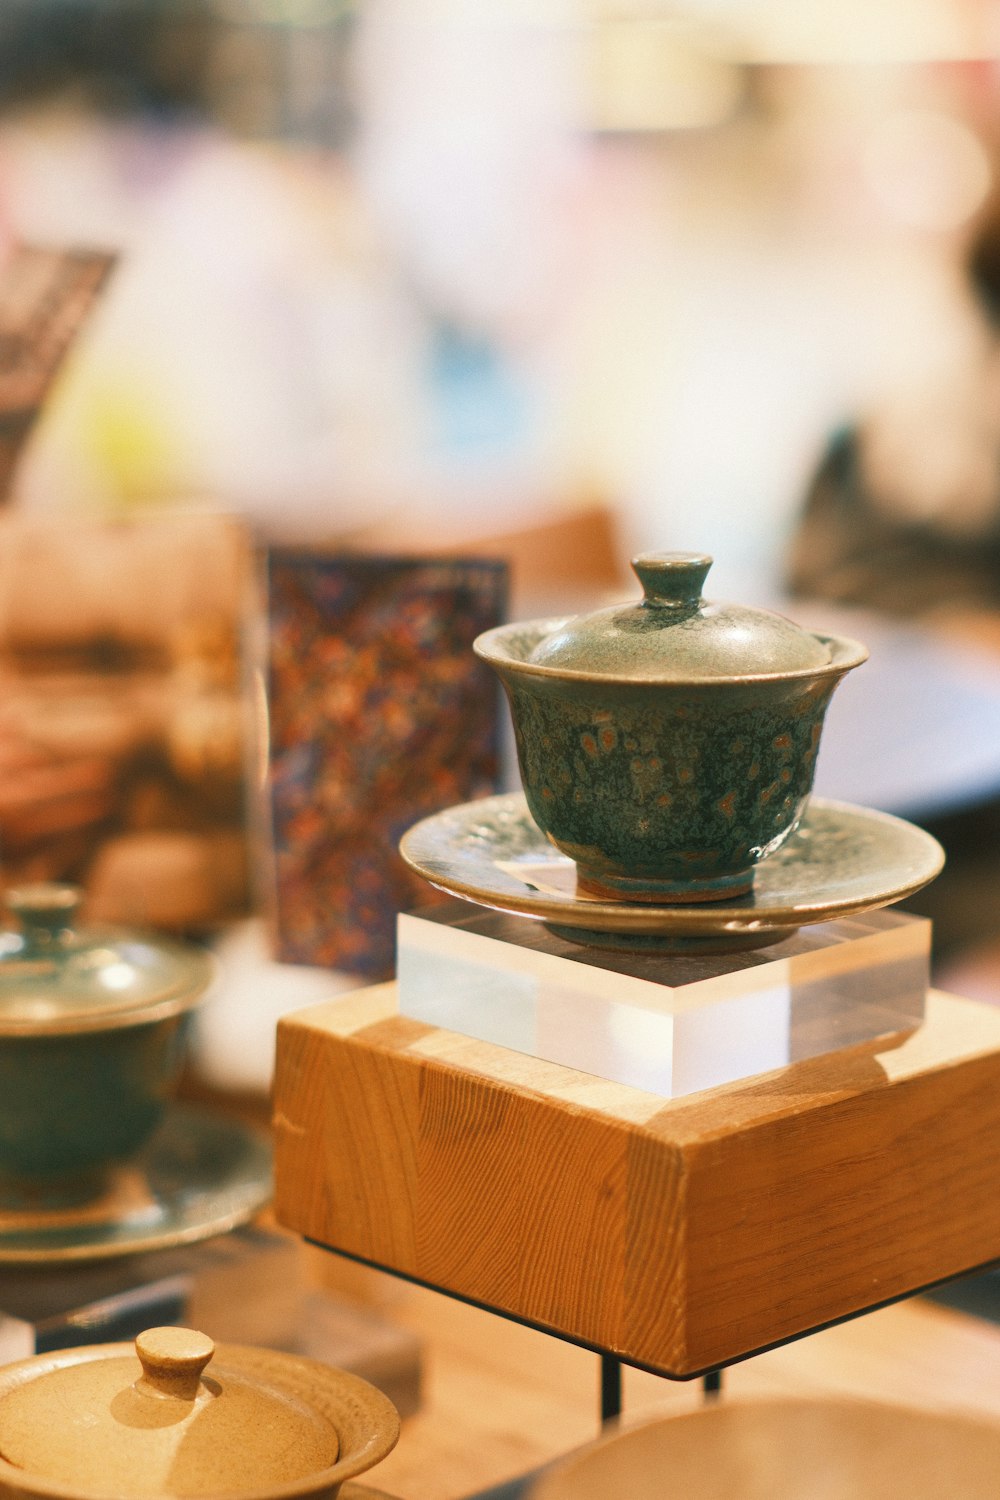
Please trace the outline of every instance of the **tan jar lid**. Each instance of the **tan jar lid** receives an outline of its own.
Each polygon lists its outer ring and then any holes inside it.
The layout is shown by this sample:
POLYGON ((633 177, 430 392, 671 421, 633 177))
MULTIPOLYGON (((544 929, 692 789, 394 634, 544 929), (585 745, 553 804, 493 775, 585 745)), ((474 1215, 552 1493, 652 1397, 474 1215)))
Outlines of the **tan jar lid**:
POLYGON ((60 1365, 58 1354, 50 1357, 51 1369, 14 1387, 0 1402, 0 1458, 34 1478, 82 1495, 189 1496, 252 1493, 281 1488, 331 1467, 339 1457, 339 1433, 328 1416, 308 1402, 309 1392, 290 1389, 280 1378, 282 1355, 273 1356, 280 1377, 271 1385, 255 1366, 266 1366, 267 1352, 229 1348, 207 1372, 215 1347, 206 1335, 184 1328, 155 1328, 136 1339, 137 1358, 126 1356, 86 1358, 87 1351, 69 1351, 82 1358, 60 1365))

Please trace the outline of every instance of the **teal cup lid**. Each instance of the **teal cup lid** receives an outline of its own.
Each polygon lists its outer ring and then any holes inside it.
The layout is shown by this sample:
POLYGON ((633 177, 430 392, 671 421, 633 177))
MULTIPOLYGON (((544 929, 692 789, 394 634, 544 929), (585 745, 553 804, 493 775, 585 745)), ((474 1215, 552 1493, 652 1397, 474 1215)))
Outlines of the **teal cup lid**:
POLYGON ((683 552, 647 552, 632 559, 632 566, 644 590, 642 600, 603 609, 565 621, 532 650, 530 664, 560 671, 639 681, 716 681, 811 672, 831 665, 830 642, 777 613, 756 607, 711 602, 702 596, 702 588, 713 559, 706 554, 683 552))
POLYGON ((7 890, 4 899, 18 926, 0 933, 0 1035, 43 1035, 105 1029, 157 1020, 193 1006, 205 993, 215 971, 212 956, 192 945, 160 936, 121 928, 79 927, 74 923, 81 899, 79 887, 39 882, 7 890))

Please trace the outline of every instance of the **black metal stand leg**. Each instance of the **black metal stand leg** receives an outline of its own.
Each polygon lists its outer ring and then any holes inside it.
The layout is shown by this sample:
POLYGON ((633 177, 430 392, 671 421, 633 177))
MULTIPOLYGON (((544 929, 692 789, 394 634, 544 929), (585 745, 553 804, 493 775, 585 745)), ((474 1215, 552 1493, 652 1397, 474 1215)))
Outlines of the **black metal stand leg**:
POLYGON ((601 1354, 601 1399, 600 1404, 602 1425, 619 1417, 622 1409, 622 1364, 615 1356, 601 1354))
POLYGON ((718 1369, 708 1372, 703 1378, 703 1390, 705 1402, 711 1402, 716 1400, 720 1397, 722 1390, 722 1370, 718 1369))

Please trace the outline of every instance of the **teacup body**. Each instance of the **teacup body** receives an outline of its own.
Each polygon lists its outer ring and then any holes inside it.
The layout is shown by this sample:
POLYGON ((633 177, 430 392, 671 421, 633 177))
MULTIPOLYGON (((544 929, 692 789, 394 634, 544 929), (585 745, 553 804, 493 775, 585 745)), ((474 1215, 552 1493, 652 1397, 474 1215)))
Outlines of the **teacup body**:
POLYGON ((56 1207, 87 1200, 99 1193, 111 1167, 134 1154, 157 1128, 182 1066, 192 1017, 187 1012, 144 1023, 58 1035, 0 1036, 0 1205, 19 1207, 56 1207))
POLYGON ((721 900, 750 890, 756 863, 778 848, 796 826, 811 790, 825 711, 838 681, 866 654, 856 642, 823 636, 829 660, 814 669, 697 681, 617 680, 604 672, 558 671, 529 661, 535 647, 562 623, 543 620, 498 628, 479 639, 475 648, 498 672, 510 702, 521 776, 531 815, 554 845, 578 863, 578 886, 583 894, 663 902, 721 900))

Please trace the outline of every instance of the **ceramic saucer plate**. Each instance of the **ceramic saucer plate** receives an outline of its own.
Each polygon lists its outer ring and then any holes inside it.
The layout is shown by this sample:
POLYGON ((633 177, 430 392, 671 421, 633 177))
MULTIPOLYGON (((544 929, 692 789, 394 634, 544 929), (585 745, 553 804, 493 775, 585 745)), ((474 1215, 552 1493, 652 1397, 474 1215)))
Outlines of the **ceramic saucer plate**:
POLYGON ((752 894, 732 900, 674 906, 602 901, 575 893, 576 865, 551 846, 532 820, 523 794, 515 793, 469 802, 421 821, 408 831, 400 845, 406 863, 435 887, 483 906, 540 919, 568 938, 604 947, 627 946, 721 951, 769 945, 793 934, 801 926, 842 918, 899 901, 932 880, 945 862, 941 846, 930 835, 897 817, 856 806, 812 798, 795 834, 777 851, 758 865, 752 894))
POLYGON ((178 1246, 228 1231, 251 1218, 271 1196, 271 1152, 267 1139, 239 1123, 192 1106, 172 1104, 155 1136, 137 1156, 114 1171, 105 1193, 88 1203, 66 1210, 0 1209, 0 1265, 94 1260, 178 1246))

